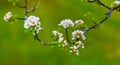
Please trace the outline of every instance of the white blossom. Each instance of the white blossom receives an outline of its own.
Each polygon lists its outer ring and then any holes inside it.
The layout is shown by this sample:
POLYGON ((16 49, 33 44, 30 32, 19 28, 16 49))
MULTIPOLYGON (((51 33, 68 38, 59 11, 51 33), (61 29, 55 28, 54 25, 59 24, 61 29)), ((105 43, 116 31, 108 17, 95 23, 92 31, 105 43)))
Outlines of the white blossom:
POLYGON ((85 48, 83 43, 81 41, 77 41, 76 43, 78 48, 81 48, 79 47, 84 48, 85 48))
POLYGON ((114 2, 114 4, 120 5, 120 1, 116 0, 114 2))
POLYGON ((66 40, 63 41, 63 42, 66 47, 68 44, 66 40))
POLYGON ((79 50, 76 50, 76 55, 79 56, 79 50))
POLYGON ((65 40, 64 40, 60 43, 59 43, 58 47, 64 47, 68 45, 67 41, 65 40))
POLYGON ((78 47, 74 45, 75 46, 69 47, 72 49, 78 49, 78 47))
POLYGON ((82 44, 82 48, 85 48, 84 44, 83 46, 82 44))
POLYGON ((9 12, 5 14, 4 19, 7 23, 10 19, 11 19, 13 15, 12 16, 12 12, 9 12))
POLYGON ((79 50, 75 49, 73 49, 68 51, 72 54, 77 54, 75 55, 79 56, 79 50))
MULTIPOLYGON (((32 15, 30 16, 25 20, 24 24, 24 28, 32 30, 33 27, 35 31, 37 34, 38 34, 40 30, 42 30, 41 24, 39 20, 40 20, 39 17, 33 16, 32 15)), ((33 34, 35 34, 34 32, 33 34)))
POLYGON ((81 41, 77 41, 76 44, 78 45, 82 45, 82 42, 81 41))
MULTIPOLYGON (((63 34, 55 30, 51 32, 53 33, 53 35, 58 37, 54 37, 58 40, 54 40, 58 42, 58 47, 60 47, 69 48, 69 52, 72 54, 79 55, 79 48, 85 48, 84 44, 82 43, 84 42, 81 42, 86 39, 85 34, 84 36, 84 31, 78 30, 74 30, 72 33, 72 43, 71 41, 72 44, 69 43, 64 39, 63 34), (69 45, 68 46, 68 44, 69 44, 69 45), (81 41, 81 40, 82 40, 82 41, 81 41)), ((58 25, 64 27, 62 28, 67 28, 77 26, 84 24, 84 21, 82 20, 76 20, 73 24, 73 21, 69 19, 64 19, 66 20, 62 20, 59 25, 58 23, 58 25)))
POLYGON ((68 45, 67 41, 65 40, 64 39, 63 34, 55 30, 53 31, 52 32, 54 36, 58 36, 58 39, 55 41, 58 41, 59 45, 58 43, 58 47, 64 47, 68 45))
POLYGON ((84 41, 86 39, 85 35, 82 35, 81 39, 82 38, 84 41))
POLYGON ((74 25, 73 21, 69 19, 64 19, 66 20, 62 20, 60 23, 60 24, 57 25, 61 26, 65 28, 72 27, 74 26, 74 25))
POLYGON ((84 32, 79 30, 76 30, 72 32, 72 40, 78 39, 81 38, 84 40, 85 40, 84 32))
POLYGON ((75 25, 80 25, 84 24, 84 21, 82 20, 76 20, 75 23, 75 25))
POLYGON ((64 39, 65 38, 61 37, 58 39, 58 42, 62 42, 64 39))
POLYGON ((58 36, 59 38, 63 36, 63 34, 55 30, 53 31, 52 32, 54 36, 58 36))
POLYGON ((30 22, 26 20, 24 24, 24 28, 28 28, 27 29, 31 26, 31 23, 30 22))
POLYGON ((84 48, 84 43, 83 45, 82 41, 77 41, 72 47, 71 45, 69 52, 73 54, 79 55, 79 50, 80 46, 82 48, 84 48))

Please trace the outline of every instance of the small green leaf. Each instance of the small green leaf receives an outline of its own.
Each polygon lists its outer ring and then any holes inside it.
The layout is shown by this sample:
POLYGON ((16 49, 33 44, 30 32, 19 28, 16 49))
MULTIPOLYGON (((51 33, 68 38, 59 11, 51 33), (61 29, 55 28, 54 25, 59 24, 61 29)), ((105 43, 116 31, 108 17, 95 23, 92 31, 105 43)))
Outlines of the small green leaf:
POLYGON ((14 22, 15 21, 10 21, 10 24, 13 24, 14 22))
POLYGON ((58 42, 57 41, 53 41, 52 44, 58 44, 58 42))
POLYGON ((62 26, 58 26, 57 30, 58 29, 60 31, 62 31, 64 28, 62 26))
POLYGON ((16 2, 13 2, 13 6, 17 5, 16 4, 16 2))
POLYGON ((13 16, 14 22, 18 22, 20 20, 16 19, 18 18, 18 15, 15 15, 13 16))
POLYGON ((54 48, 58 46, 58 44, 53 42, 50 44, 56 44, 51 46, 53 48, 54 48))
POLYGON ((97 0, 94 2, 99 5, 100 5, 99 1, 97 0))
POLYGON ((28 33, 30 32, 29 29, 24 29, 26 30, 23 32, 28 33))
POLYGON ((8 0, 8 1, 13 3, 13 6, 17 5, 15 4, 17 3, 21 1, 22 0, 8 0))
POLYGON ((30 29, 33 34, 35 31, 34 27, 31 27, 30 29))
POLYGON ((32 2, 32 5, 36 5, 36 3, 34 2, 32 2))
POLYGON ((84 24, 83 27, 85 28, 89 28, 87 27, 89 26, 84 24))
POLYGON ((36 8, 40 8, 41 4, 40 5, 40 1, 39 1, 36 6, 36 8))

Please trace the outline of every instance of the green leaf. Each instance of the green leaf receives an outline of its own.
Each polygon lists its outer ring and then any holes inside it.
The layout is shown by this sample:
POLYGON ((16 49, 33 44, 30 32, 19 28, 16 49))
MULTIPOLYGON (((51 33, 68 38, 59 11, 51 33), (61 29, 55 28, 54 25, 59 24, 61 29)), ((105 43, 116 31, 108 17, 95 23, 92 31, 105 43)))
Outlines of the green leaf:
POLYGON ((61 31, 64 29, 62 26, 58 26, 57 28, 60 32, 61 31))
POLYGON ((13 16, 14 22, 18 22, 20 20, 16 19, 18 18, 18 15, 15 15, 13 16))
POLYGON ((40 1, 39 1, 36 6, 36 8, 40 8, 41 4, 40 5, 40 1))
POLYGON ((57 41, 53 41, 52 44, 58 44, 58 42, 57 41))
POLYGON ((28 33, 30 32, 29 29, 24 29, 26 30, 23 32, 28 33))
POLYGON ((95 3, 99 5, 101 4, 97 1, 99 0, 96 0, 95 3))
POLYGON ((53 38, 55 36, 51 33, 50 37, 53 38))
POLYGON ((85 25, 81 26, 84 28, 88 28, 88 25, 83 24, 85 25))
POLYGON ((86 17, 87 17, 93 14, 89 13, 91 12, 87 12, 87 13, 83 15, 86 17))
POLYGON ((31 27, 30 29, 33 34, 35 31, 34 27, 31 27))
POLYGON ((36 5, 36 3, 34 2, 32 2, 32 5, 36 5))
POLYGON ((15 4, 17 3, 21 1, 22 0, 8 0, 8 1, 13 3, 13 6, 17 5, 15 4))
POLYGON ((16 2, 13 2, 13 6, 17 5, 16 4, 16 2))

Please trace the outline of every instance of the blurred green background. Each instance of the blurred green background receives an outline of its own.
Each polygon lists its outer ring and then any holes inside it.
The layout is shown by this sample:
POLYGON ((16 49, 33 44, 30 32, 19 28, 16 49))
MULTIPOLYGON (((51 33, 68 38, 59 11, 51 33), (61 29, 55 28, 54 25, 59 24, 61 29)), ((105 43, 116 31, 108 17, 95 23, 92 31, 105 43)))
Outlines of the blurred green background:
MULTIPOLYGON (((0 0, 0 65, 120 65, 120 12, 114 11, 109 19, 98 29, 89 31, 86 35, 85 48, 86 49, 81 49, 80 54, 80 56, 70 55, 66 51, 62 51, 58 48, 53 48, 48 46, 44 46, 39 43, 40 42, 34 41, 32 34, 28 34, 24 33, 24 26, 23 28, 24 21, 14 22, 13 24, 7 23, 3 20, 3 17, 5 13, 9 11, 13 12, 13 14, 17 14, 21 17, 25 16, 24 15, 24 9, 21 9, 15 6, 12 6, 12 3, 11 3, 6 0, 0 0)), ((59 21, 64 19, 69 18, 73 20, 82 19, 84 20, 86 24, 90 25, 93 24, 90 19, 89 17, 84 17, 84 13, 85 14, 89 12, 92 13, 93 17, 98 21, 105 17, 105 13, 108 10, 94 3, 93 4, 85 2, 84 0, 29 0, 29 8, 31 8, 31 6, 30 6, 32 2, 36 2, 40 1, 41 5, 42 6, 33 13, 29 14, 30 15, 35 15, 40 17, 41 19, 42 24, 44 28, 39 34, 39 37, 44 41, 49 42, 47 43, 51 42, 50 35, 52 30, 57 29, 57 25, 59 22, 59 21)), ((111 3, 115 0, 100 0, 104 3, 109 6, 111 5, 111 3)), ((22 5, 23 3, 21 2, 20 4, 22 5)))

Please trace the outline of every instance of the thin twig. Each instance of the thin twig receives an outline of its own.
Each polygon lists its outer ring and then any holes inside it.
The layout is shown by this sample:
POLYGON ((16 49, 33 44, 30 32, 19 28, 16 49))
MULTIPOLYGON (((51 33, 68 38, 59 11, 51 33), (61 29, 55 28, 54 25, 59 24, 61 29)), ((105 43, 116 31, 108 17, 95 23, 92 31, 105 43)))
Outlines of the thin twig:
POLYGON ((35 39, 41 43, 42 44, 46 46, 50 46, 55 45, 57 44, 49 44, 42 41, 38 36, 36 32, 35 31, 34 39, 35 39))
POLYGON ((120 8, 120 4, 119 6, 116 6, 116 7, 109 10, 106 14, 105 18, 101 20, 101 21, 96 24, 95 24, 92 26, 88 28, 86 28, 84 29, 85 33, 90 30, 93 29, 99 28, 101 25, 103 23, 110 17, 111 13, 117 9, 118 8, 120 8))
POLYGON ((70 41, 68 33, 68 29, 66 27, 65 31, 66 37, 69 44, 72 44, 70 41))
POLYGON ((22 6, 17 3, 16 6, 20 8, 25 8, 25 6, 22 6))
POLYGON ((88 0, 86 1, 92 3, 96 1, 97 0, 88 0))
POLYGON ((27 7, 28 3, 28 0, 25 0, 25 16, 29 15, 28 14, 27 9, 28 11, 28 5, 27 7))
POLYGON ((93 3, 97 1, 98 3, 109 10, 110 10, 110 7, 104 4, 99 0, 92 0, 94 1, 90 0, 87 0, 88 2, 93 3))
POLYGON ((31 10, 27 10, 27 14, 28 13, 34 12, 36 8, 35 9, 35 5, 34 7, 33 5, 31 10))
POLYGON ((108 10, 112 9, 110 7, 104 4, 99 0, 97 0, 99 4, 108 9, 108 10))
MULTIPOLYGON (((25 18, 16 18, 19 20, 26 20, 27 19, 28 13, 36 11, 35 10, 35 5, 34 7, 33 5, 31 10, 28 10, 28 0, 25 0, 24 6, 21 6, 18 4, 15 5, 18 6, 20 8, 25 8, 25 18)), ((48 44, 42 41, 38 36, 36 32, 35 33, 34 38, 42 44, 48 46, 53 45, 57 45, 55 44, 48 44)))
POLYGON ((16 18, 19 20, 25 20, 25 18, 16 18))

